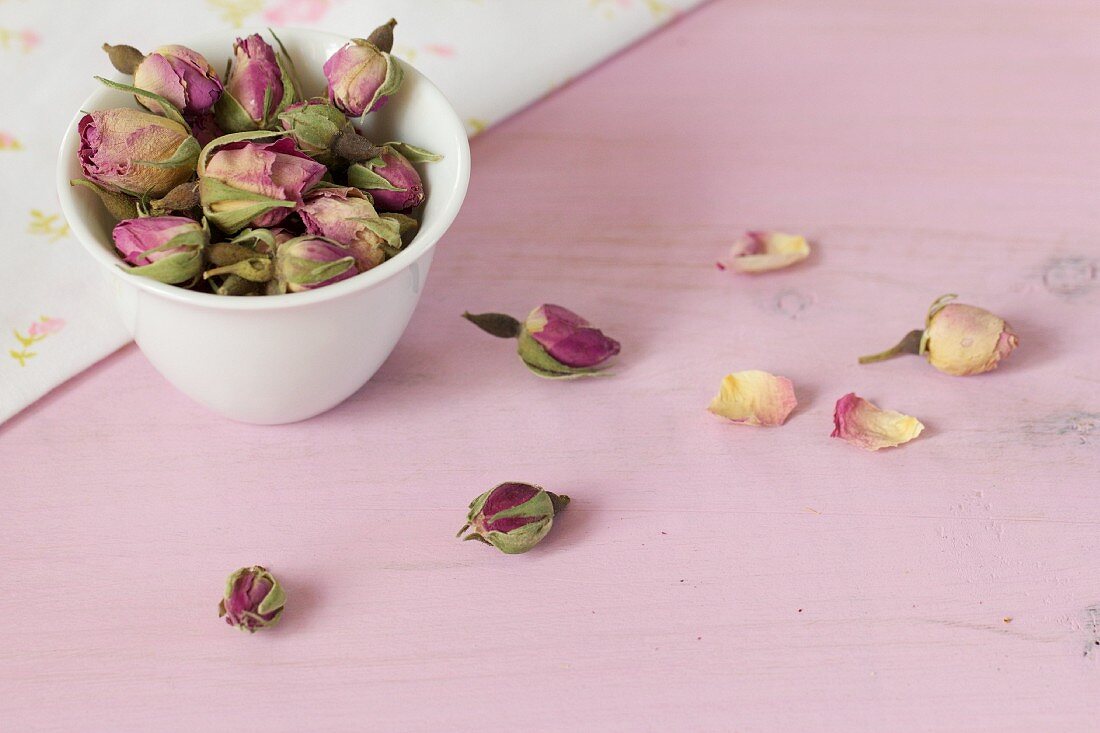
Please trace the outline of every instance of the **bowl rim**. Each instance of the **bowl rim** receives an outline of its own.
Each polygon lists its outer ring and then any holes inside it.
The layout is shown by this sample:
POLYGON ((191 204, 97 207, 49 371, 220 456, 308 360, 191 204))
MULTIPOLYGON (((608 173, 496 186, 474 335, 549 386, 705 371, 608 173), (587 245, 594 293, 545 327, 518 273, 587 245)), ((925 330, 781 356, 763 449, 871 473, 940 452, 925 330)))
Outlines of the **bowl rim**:
MULTIPOLYGON (((84 111, 96 109, 92 101, 103 90, 96 90, 83 101, 62 137, 57 163, 57 190, 63 215, 80 243, 96 261, 128 285, 165 299, 212 309, 257 311, 298 307, 345 297, 370 288, 410 268, 432 249, 454 221, 464 201, 470 177, 470 149, 465 127, 450 101, 427 76, 403 59, 397 59, 406 75, 414 76, 442 101, 445 113, 439 121, 447 126, 455 141, 458 174, 447 186, 433 188, 432 195, 445 197, 444 207, 428 225, 418 230, 412 241, 396 256, 363 273, 315 290, 260 297, 230 297, 194 291, 129 274, 124 262, 113 253, 104 249, 76 207, 76 187, 70 185, 68 171, 69 157, 76 155, 77 127, 84 111)), ((347 38, 341 34, 313 29, 275 26, 274 31, 280 38, 303 37, 308 39, 347 42, 347 38)), ((190 36, 182 45, 239 36, 238 30, 216 30, 190 36)), ((127 81, 117 72, 108 77, 116 81, 127 81)))

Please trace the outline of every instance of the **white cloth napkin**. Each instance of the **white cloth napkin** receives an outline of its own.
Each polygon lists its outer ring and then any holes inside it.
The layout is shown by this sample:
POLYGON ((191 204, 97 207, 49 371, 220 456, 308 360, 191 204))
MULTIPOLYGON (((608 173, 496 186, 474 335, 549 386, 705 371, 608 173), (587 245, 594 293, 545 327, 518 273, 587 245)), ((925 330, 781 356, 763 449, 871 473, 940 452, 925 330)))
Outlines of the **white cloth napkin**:
POLYGON ((81 101, 96 87, 91 75, 113 71, 99 46, 104 42, 129 44, 147 50, 217 27, 238 26, 243 34, 280 26, 308 26, 361 37, 391 16, 399 19, 394 53, 415 65, 447 94, 473 135, 528 104, 702 0, 191 0, 86 2, 82 0, 40 0, 0 3, 0 174, 4 180, 0 248, 0 423, 57 386, 129 341, 94 263, 75 240, 61 216, 54 188, 57 148, 65 128, 81 101))

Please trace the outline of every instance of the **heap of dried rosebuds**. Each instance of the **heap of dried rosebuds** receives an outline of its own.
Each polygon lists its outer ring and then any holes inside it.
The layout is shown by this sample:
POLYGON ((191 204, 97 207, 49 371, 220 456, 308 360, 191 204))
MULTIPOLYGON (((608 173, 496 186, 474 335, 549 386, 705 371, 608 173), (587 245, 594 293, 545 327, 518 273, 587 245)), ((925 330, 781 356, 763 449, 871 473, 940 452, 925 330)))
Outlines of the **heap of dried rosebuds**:
POLYGON ((257 34, 237 40, 223 81, 201 54, 180 45, 163 46, 146 55, 131 46, 103 46, 114 67, 133 76, 133 86, 98 79, 107 86, 132 93, 143 109, 123 108, 92 111, 79 120, 79 161, 85 177, 71 182, 94 191, 118 222, 113 232, 115 246, 132 273, 182 287, 225 295, 278 294, 319 288, 368 270, 399 253, 418 228, 417 210, 426 194, 415 164, 440 159, 426 150, 401 142, 371 143, 350 122, 379 108, 402 86, 402 66, 392 57, 393 19, 364 39, 354 39, 337 51, 323 66, 328 98, 305 98, 289 55, 272 32, 278 51, 257 34))

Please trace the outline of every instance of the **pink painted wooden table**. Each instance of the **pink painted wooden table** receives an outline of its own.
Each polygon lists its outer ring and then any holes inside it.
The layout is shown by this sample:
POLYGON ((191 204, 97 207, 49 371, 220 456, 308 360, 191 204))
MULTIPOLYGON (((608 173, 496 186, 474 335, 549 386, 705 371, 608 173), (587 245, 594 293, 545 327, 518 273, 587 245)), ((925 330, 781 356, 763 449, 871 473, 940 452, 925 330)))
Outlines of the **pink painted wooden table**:
POLYGON ((423 303, 391 360, 358 396, 322 418, 276 429, 222 422, 170 389, 132 346, 79 377, 0 429, 0 731, 443 730, 1096 730, 1100 679, 1100 293, 1094 275, 1100 252, 1100 7, 1083 0, 857 0, 769 2, 716 1, 475 142, 475 172, 467 205, 439 253, 423 303), (521 367, 508 344, 480 334, 458 317, 464 309, 522 312, 541 301, 564 303, 591 317, 625 345, 615 377, 568 384, 539 381, 521 367), (946 377, 914 358, 860 368, 854 360, 918 325, 930 300, 951 290, 1010 319, 1023 345, 999 373, 968 379, 946 377), (471 497, 508 479, 536 482, 575 498, 547 542, 514 558, 453 538, 471 497), (793 378, 801 405, 782 429, 753 429, 722 422, 704 410, 724 373, 754 367, 793 378), (226 573, 246 563, 266 563, 284 580, 290 601, 281 627, 252 637, 226 628, 214 611, 226 573), (922 418, 927 432, 904 448, 870 455, 828 437, 834 400, 849 391, 922 418), (736 232, 748 227, 778 227, 810 234, 818 247, 803 266, 757 279, 739 279, 712 266, 736 232))

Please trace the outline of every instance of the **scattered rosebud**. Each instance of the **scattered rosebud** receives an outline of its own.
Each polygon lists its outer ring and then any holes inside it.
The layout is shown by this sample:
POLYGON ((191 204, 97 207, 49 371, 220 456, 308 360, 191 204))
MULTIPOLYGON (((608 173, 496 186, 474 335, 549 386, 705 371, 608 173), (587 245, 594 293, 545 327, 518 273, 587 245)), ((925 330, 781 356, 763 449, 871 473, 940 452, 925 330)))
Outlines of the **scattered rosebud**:
POLYGON ((484 331, 500 338, 519 338, 518 352, 522 361, 534 373, 545 378, 575 378, 594 375, 601 371, 598 367, 620 351, 620 344, 589 324, 585 319, 561 306, 546 304, 533 309, 522 323, 508 315, 495 313, 478 314, 464 313, 463 317, 475 324, 484 331))
MULTIPOLYGON (((144 57, 133 70, 134 86, 165 98, 188 119, 209 114, 222 94, 222 84, 217 74, 202 55, 184 46, 178 45, 167 45, 159 48, 144 57)), ((164 110, 158 102, 139 97, 138 102, 155 114, 164 114, 164 110)))
POLYGON ((318 187, 308 194, 298 212, 308 233, 326 237, 344 245, 355 258, 360 272, 370 269, 396 253, 402 248, 401 224, 388 216, 379 216, 369 198, 358 189, 349 187, 318 187))
POLYGON ((710 412, 740 424, 769 427, 782 425, 790 413, 797 405, 792 383, 789 379, 758 370, 750 370, 729 374, 723 379, 720 391, 708 408, 710 412))
POLYGON ((476 540, 492 545, 506 554, 518 554, 528 551, 541 541, 551 529, 555 514, 563 510, 570 500, 568 496, 551 493, 539 487, 523 483, 509 482, 500 485, 476 498, 470 505, 467 522, 457 534, 464 540, 476 540))
POLYGON ((347 171, 348 183, 369 193, 372 197, 375 207, 380 211, 403 211, 420 205, 425 197, 423 184, 413 162, 439 161, 442 157, 420 148, 403 143, 391 142, 381 147, 378 155, 369 160, 351 165, 347 171))
POLYGON ((233 47, 234 57, 226 78, 225 89, 215 108, 216 119, 221 129, 228 133, 274 128, 279 113, 297 100, 298 95, 291 71, 293 66, 284 51, 278 53, 256 33, 243 39, 238 38, 233 47))
POLYGON ((178 216, 159 216, 123 220, 115 226, 112 234, 115 246, 126 262, 134 266, 128 272, 170 284, 188 283, 195 280, 201 271, 203 249, 208 242, 209 236, 204 226, 192 219, 178 216))
POLYGON ((274 625, 280 618, 285 607, 286 595, 279 583, 267 569, 261 566, 254 566, 239 569, 229 576, 223 598, 219 604, 219 617, 225 617, 227 624, 253 633, 257 630, 274 625))
POLYGON ((735 242, 726 260, 718 263, 719 269, 729 269, 743 273, 757 273, 784 268, 806 259, 810 253, 810 248, 806 239, 802 236, 770 231, 749 231, 735 242))
POLYGON ((356 261, 347 248, 332 240, 317 236, 307 235, 288 240, 277 247, 275 265, 275 278, 269 285, 269 294, 304 291, 323 287, 351 277, 357 274, 356 261))
POLYGON ((924 425, 914 417, 890 410, 884 410, 851 392, 837 400, 834 413, 834 429, 830 437, 838 437, 858 447, 868 450, 875 451, 885 447, 895 447, 913 440, 923 431, 924 425))
POLYGON ((861 357, 858 361, 863 364, 885 360, 905 353, 925 355, 930 364, 942 372, 957 376, 973 375, 996 369, 1002 359, 1008 356, 1018 345, 1018 337, 1003 319, 981 308, 952 302, 956 295, 950 294, 938 298, 929 309, 924 330, 913 330, 894 347, 878 354, 861 357))
POLYGON ((78 123, 80 142, 78 157, 85 177, 109 190, 121 192, 136 197, 161 196, 193 176, 200 147, 185 125, 178 121, 136 109, 122 108, 94 111, 85 115, 78 123))
POLYGON ((271 142, 240 140, 219 146, 217 140, 207 146, 199 162, 200 196, 205 216, 225 232, 233 233, 247 226, 268 227, 280 222, 290 214, 294 207, 301 204, 303 193, 317 183, 326 174, 326 168, 297 149, 292 140, 281 138, 271 142))
POLYGON ((392 30, 397 21, 392 20, 375 30, 368 39, 354 39, 338 50, 323 66, 323 71, 328 83, 328 95, 330 102, 346 114, 357 117, 380 108, 390 96, 398 90, 403 80, 403 71, 399 62, 390 55, 393 40, 392 30))

